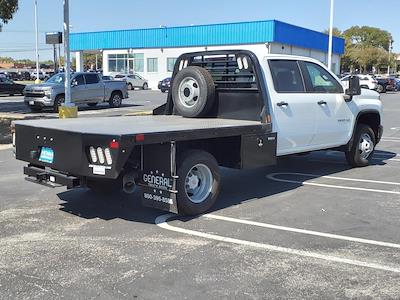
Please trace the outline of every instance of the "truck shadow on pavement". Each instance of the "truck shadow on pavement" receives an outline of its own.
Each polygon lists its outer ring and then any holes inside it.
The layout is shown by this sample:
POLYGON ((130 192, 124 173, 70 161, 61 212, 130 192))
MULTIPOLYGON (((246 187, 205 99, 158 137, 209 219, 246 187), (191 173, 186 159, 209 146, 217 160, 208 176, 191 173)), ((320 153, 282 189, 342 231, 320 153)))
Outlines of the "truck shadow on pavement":
MULTIPOLYGON (((339 155, 328 155, 323 152, 317 152, 309 155, 281 158, 276 166, 249 170, 234 170, 222 168, 222 186, 221 193, 217 202, 209 212, 217 211, 251 201, 259 201, 264 197, 263 201, 269 201, 268 197, 296 189, 302 186, 302 183, 292 183, 278 182, 267 179, 267 175, 273 173, 303 173, 316 175, 311 179, 316 180, 323 176, 333 175, 351 169, 346 163, 345 159, 339 155)), ((155 209, 142 207, 139 190, 130 195, 122 193, 117 193, 110 195, 103 195, 97 194, 87 189, 76 189, 57 194, 62 201, 60 210, 87 219, 99 218, 104 220, 121 219, 129 221, 153 224, 156 217, 164 213, 155 209)), ((385 151, 376 151, 376 159, 372 160, 371 167, 378 165, 385 165, 387 160, 398 155, 394 153, 385 151)), ((183 221, 188 221, 197 217, 182 218, 183 221)), ((275 198, 270 200, 277 202, 275 198)))

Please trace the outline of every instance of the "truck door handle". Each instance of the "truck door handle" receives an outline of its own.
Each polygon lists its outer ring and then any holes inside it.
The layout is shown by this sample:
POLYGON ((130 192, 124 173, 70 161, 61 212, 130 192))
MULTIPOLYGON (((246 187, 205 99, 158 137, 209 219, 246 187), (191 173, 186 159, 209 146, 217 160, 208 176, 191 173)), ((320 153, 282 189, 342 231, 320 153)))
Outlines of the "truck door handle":
POLYGON ((318 102, 318 105, 325 105, 328 103, 326 101, 322 100, 318 102))
POLYGON ((277 106, 282 107, 282 106, 286 106, 290 105, 286 102, 282 101, 278 103, 277 102, 277 106))

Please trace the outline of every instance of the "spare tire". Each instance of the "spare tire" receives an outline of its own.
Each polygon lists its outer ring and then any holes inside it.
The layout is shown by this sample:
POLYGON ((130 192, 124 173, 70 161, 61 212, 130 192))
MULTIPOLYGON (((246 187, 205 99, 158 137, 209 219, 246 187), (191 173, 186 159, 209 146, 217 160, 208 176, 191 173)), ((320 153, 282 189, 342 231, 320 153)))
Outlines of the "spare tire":
POLYGON ((206 69, 195 66, 190 66, 183 69, 177 73, 173 82, 172 89, 172 97, 176 111, 184 117, 198 117, 203 116, 210 110, 214 103, 215 97, 215 87, 213 79, 210 73, 206 69))

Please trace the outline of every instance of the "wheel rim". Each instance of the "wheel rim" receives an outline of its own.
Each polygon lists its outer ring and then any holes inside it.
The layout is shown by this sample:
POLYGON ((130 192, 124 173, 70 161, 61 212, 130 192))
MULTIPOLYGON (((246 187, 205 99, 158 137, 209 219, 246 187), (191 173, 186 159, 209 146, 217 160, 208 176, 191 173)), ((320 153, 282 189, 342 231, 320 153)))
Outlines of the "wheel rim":
POLYGON ((380 85, 378 85, 378 90, 377 88, 378 92, 382 92, 383 91, 383 87, 380 85))
POLYGON ((185 180, 185 191, 190 201, 197 204, 202 202, 207 199, 207 198, 211 192, 212 188, 213 180, 213 175, 209 167, 203 164, 197 164, 193 166, 187 174, 185 180))
POLYGON ((132 84, 128 84, 128 89, 130 90, 134 89, 133 88, 132 84))
POLYGON ((119 106, 121 103, 121 98, 117 93, 115 96, 114 94, 113 100, 113 102, 112 100, 114 106, 119 106))
POLYGON ((183 105, 187 107, 191 107, 195 106, 200 95, 200 91, 198 82, 193 78, 191 77, 187 77, 180 83, 179 88, 179 100, 183 105))
POLYGON ((368 133, 364 133, 361 137, 359 142, 359 146, 360 156, 364 159, 368 159, 374 149, 374 145, 373 141, 371 137, 368 133))

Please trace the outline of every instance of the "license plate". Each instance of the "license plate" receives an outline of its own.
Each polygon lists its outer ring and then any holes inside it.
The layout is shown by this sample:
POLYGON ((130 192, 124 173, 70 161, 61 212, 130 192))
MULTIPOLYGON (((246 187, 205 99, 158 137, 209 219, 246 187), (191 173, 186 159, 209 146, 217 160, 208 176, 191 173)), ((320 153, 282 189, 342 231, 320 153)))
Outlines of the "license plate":
POLYGON ((54 159, 54 153, 53 149, 46 147, 42 147, 41 150, 40 154, 39 161, 47 163, 52 164, 54 159))
POLYGON ((29 105, 34 105, 34 101, 29 101, 29 105))

